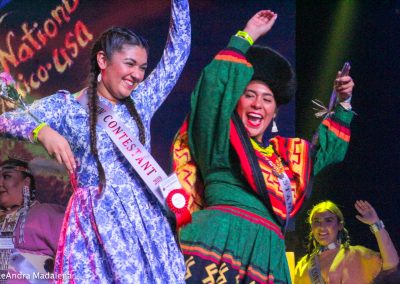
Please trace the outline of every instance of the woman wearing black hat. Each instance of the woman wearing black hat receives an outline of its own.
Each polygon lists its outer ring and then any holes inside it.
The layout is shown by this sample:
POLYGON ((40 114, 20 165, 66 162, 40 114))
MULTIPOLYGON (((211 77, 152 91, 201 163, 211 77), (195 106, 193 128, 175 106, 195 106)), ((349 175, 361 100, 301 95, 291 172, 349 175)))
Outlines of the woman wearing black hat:
MULTIPOLYGON (((192 96, 191 114, 180 130, 173 145, 174 168, 184 187, 189 186, 191 197, 188 202, 189 209, 204 208, 192 215, 192 223, 181 229, 179 237, 187 268, 186 279, 187 283, 255 283, 291 283, 285 252, 284 233, 298 211, 309 189, 310 177, 328 164, 342 160, 346 151, 349 138, 348 125, 352 118, 352 113, 339 106, 335 109, 335 114, 324 121, 319 130, 320 143, 313 162, 309 143, 299 138, 286 138, 277 136, 263 146, 262 137, 269 124, 273 122, 279 106, 288 102, 295 91, 295 78, 293 70, 285 58, 269 48, 251 46, 254 41, 269 31, 278 16, 268 9, 255 14, 248 22, 245 29, 231 39, 227 48, 218 53, 214 59, 204 70, 192 96), (204 184, 204 190, 199 192, 199 183, 204 184)), ((350 96, 354 84, 349 76, 337 77, 336 91, 342 101, 350 96)))
POLYGON ((54 259, 56 254, 58 242, 64 215, 64 209, 61 205, 41 203, 36 199, 36 194, 35 179, 27 162, 16 159, 9 159, 0 163, 0 266, 0 271, 4 277, 0 279, 8 281, 0 283, 27 283, 33 279, 44 279, 48 273, 52 273, 54 268, 54 259))

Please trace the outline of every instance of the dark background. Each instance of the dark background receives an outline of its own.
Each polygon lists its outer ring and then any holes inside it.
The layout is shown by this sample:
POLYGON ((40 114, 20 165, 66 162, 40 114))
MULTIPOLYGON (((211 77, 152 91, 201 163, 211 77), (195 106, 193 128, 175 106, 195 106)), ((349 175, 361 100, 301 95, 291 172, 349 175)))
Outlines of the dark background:
MULTIPOLYGON (((353 243, 377 249, 376 242, 366 226, 355 219, 354 201, 358 199, 365 199, 371 202, 386 225, 397 247, 399 248, 400 230, 397 214, 399 201, 399 147, 396 140, 399 133, 399 100, 398 91, 400 68, 399 48, 400 44, 400 15, 396 13, 396 1, 308 1, 274 1, 236 0, 230 1, 190 0, 192 21, 192 45, 191 54, 182 76, 172 93, 154 117, 152 127, 152 151, 165 170, 169 171, 169 145, 189 109, 189 97, 202 68, 208 63, 216 52, 225 46, 230 36, 243 27, 248 19, 258 10, 268 8, 278 13, 279 17, 272 31, 258 43, 268 45, 280 51, 296 67, 298 79, 298 92, 294 101, 280 110, 278 124, 281 136, 298 136, 309 139, 320 121, 313 116, 311 99, 318 98, 327 103, 335 75, 345 61, 350 61, 352 66, 351 74, 356 83, 352 105, 357 114, 352 124, 352 136, 346 160, 342 163, 325 170, 316 178, 312 196, 297 221, 297 232, 286 235, 288 250, 296 251, 296 258, 304 253, 303 244, 308 229, 304 223, 305 217, 312 204, 329 199, 339 204, 343 210, 353 243), (338 13, 344 2, 355 6, 343 19, 338 13), (338 30, 334 29, 336 25, 342 27, 338 30)), ((10 70, 12 74, 23 73, 26 77, 41 64, 50 58, 53 50, 62 46, 65 34, 72 30, 76 21, 81 20, 96 38, 103 30, 112 25, 123 25, 135 30, 149 40, 150 47, 149 70, 153 68, 161 56, 168 29, 170 1, 148 0, 85 1, 81 0, 69 23, 64 23, 59 29, 57 37, 52 40, 30 60, 10 70)), ((62 4, 62 0, 14 1, 0 1, 0 16, 9 13, 0 23, 0 48, 4 50, 5 34, 11 30, 17 35, 15 42, 19 42, 22 22, 38 22, 40 26, 49 16, 51 9, 62 4)), ((88 57, 89 47, 80 48, 78 57, 73 59, 73 64, 60 75, 53 70, 48 81, 32 92, 32 98, 36 99, 50 94, 59 89, 67 89, 74 93, 86 85, 85 79, 88 69, 88 57)), ((38 195, 45 201, 65 203, 67 199, 61 192, 69 189, 60 179, 65 182, 65 178, 39 178, 41 190, 38 195)), ((41 148, 4 140, 1 144, 1 159, 12 153, 21 153, 27 157, 46 156, 41 148)))
MULTIPOLYGON (((360 244, 377 250, 376 240, 367 227, 355 218, 354 202, 358 199, 368 200, 374 207, 385 224, 397 248, 400 248, 399 193, 400 148, 397 140, 400 133, 399 126, 400 42, 400 8, 399 1, 296 1, 296 56, 298 80, 298 94, 296 102, 296 134, 307 138, 317 125, 309 122, 311 114, 309 101, 319 95, 310 93, 317 84, 322 72, 329 73, 324 75, 332 77, 345 61, 350 61, 352 66, 351 74, 356 84, 352 101, 353 109, 357 113, 351 126, 352 134, 348 152, 344 162, 324 171, 316 178, 311 199, 297 220, 297 234, 288 237, 288 247, 292 246, 298 248, 306 235, 305 214, 312 204, 329 199, 341 205, 353 244, 360 244), (350 15, 350 20, 341 17, 340 21, 347 21, 352 24, 344 27, 352 32, 333 43, 333 48, 340 48, 341 44, 346 44, 347 49, 337 57, 337 70, 325 70, 322 64, 326 59, 328 47, 327 43, 338 8, 342 3, 350 3, 357 6, 350 15)), ((330 82, 325 82, 330 89, 330 82)))

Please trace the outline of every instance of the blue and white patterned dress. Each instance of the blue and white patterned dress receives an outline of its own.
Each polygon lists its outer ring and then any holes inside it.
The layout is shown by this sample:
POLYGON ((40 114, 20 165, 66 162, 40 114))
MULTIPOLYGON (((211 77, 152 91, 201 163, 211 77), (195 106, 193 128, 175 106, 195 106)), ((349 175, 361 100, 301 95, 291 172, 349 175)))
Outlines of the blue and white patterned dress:
MULTIPOLYGON (((97 125, 97 136, 99 157, 105 171, 106 179, 106 186, 100 195, 98 191, 99 178, 94 157, 90 154, 89 131, 89 115, 68 91, 60 91, 55 94, 37 101, 30 106, 30 111, 41 120, 47 123, 69 141, 78 164, 78 190, 71 196, 60 239, 56 264, 56 273, 72 279, 64 279, 64 282, 86 283, 184 283, 185 264, 173 234, 158 202, 148 191, 145 185, 102 128, 97 125)), ((138 87, 131 95, 146 128, 146 147, 150 152, 150 123, 152 116, 171 91, 178 79, 189 55, 191 34, 188 0, 172 0, 172 19, 167 43, 161 60, 154 71, 138 87)), ((33 130, 39 124, 24 112, 17 111, 3 114, 0 118, 0 133, 6 136, 23 139, 29 139, 33 130)), ((138 135, 139 131, 136 124, 123 104, 112 105, 100 96, 102 101, 112 106, 113 110, 133 133, 138 135)))

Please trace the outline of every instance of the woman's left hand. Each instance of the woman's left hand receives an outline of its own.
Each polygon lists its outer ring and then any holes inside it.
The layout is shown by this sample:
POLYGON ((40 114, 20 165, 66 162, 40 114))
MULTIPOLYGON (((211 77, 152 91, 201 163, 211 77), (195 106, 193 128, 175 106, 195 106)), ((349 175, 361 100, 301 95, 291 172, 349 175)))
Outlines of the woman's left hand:
POLYGON ((336 78, 334 82, 334 88, 338 97, 340 102, 342 102, 352 96, 352 92, 355 84, 354 83, 353 79, 349 75, 345 76, 341 76, 341 72, 339 71, 336 78))
POLYGON ((361 200, 357 200, 355 204, 356 209, 360 215, 356 215, 356 218, 360 221, 366 224, 370 225, 374 224, 380 220, 375 210, 369 203, 369 202, 361 200))

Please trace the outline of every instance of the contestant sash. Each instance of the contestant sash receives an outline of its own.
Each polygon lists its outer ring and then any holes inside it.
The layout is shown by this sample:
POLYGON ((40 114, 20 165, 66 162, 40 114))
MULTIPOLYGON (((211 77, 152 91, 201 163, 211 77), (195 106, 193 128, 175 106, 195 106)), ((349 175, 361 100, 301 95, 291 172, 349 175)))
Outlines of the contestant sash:
MULTIPOLYGON (((165 200, 159 189, 159 183, 167 177, 166 173, 162 169, 146 149, 138 140, 132 132, 120 120, 108 106, 103 103, 99 102, 98 111, 98 123, 107 133, 118 148, 156 197, 163 206, 166 205, 165 200)), ((86 89, 82 90, 77 98, 78 102, 88 111, 88 98, 86 94, 86 89)))
POLYGON ((309 274, 311 281, 312 284, 325 284, 321 274, 319 263, 317 256, 318 255, 314 255, 314 256, 310 258, 310 263, 309 274))
MULTIPOLYGON (((132 132, 119 118, 112 109, 103 103, 99 102, 98 109, 98 119, 97 124, 101 126, 107 133, 111 139, 142 179, 150 190, 158 200, 165 208, 169 208, 177 217, 178 224, 189 222, 186 212, 187 208, 188 198, 184 193, 178 179, 175 174, 169 177, 167 175, 160 166, 132 132), (178 220, 182 218, 185 220, 178 220)), ((76 98, 81 105, 88 111, 88 99, 86 89, 83 89, 76 98)))

